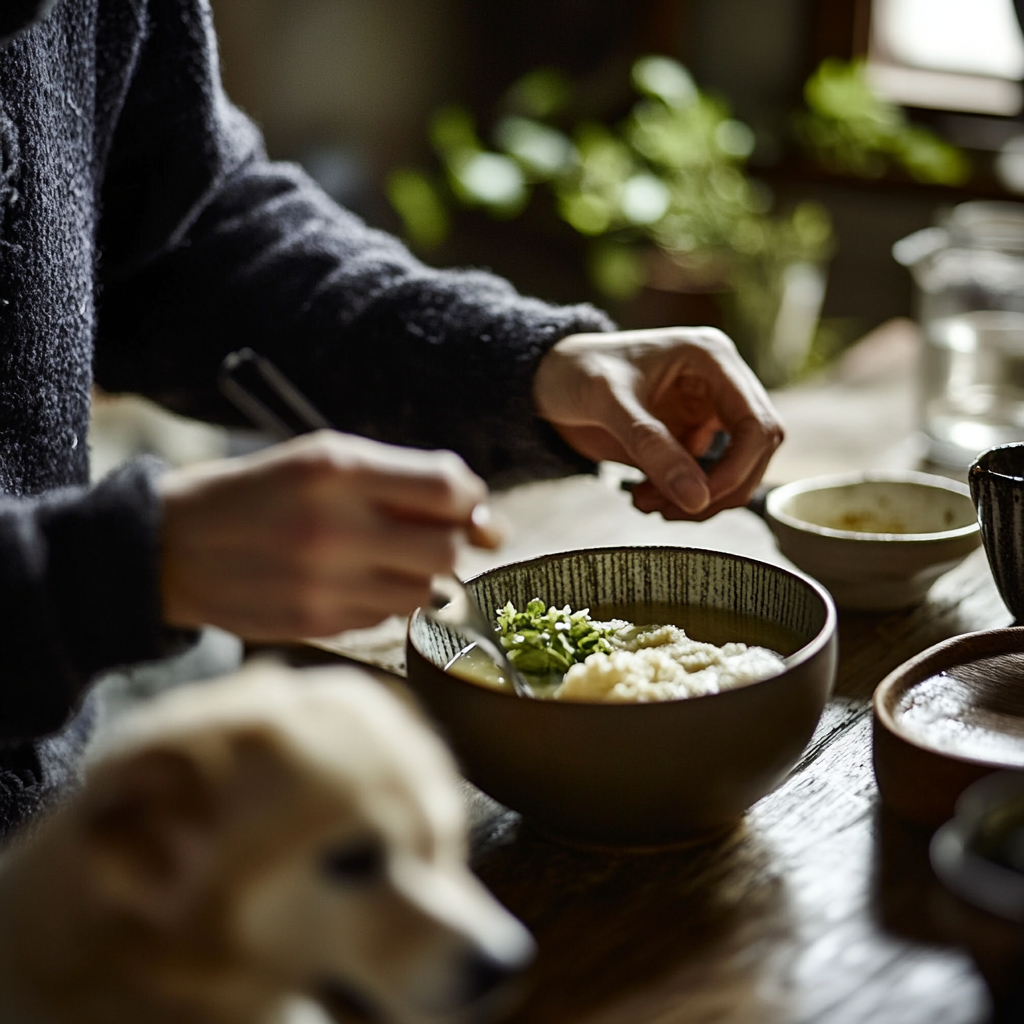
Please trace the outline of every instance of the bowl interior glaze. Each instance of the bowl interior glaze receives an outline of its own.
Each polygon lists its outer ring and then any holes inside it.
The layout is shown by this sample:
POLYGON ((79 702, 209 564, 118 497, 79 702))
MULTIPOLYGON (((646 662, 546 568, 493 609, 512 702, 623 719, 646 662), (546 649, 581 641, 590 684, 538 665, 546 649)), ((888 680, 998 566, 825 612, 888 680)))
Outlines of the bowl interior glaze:
POLYGON ((577 608, 627 604, 658 604, 715 609, 776 622, 795 638, 782 674, 743 688, 709 696, 651 704, 598 704, 524 700, 459 679, 442 670, 465 645, 463 638, 416 612, 410 622, 407 644, 408 681, 451 744, 469 780, 551 836, 587 845, 648 846, 692 839, 733 824, 751 804, 775 786, 796 762, 811 736, 830 691, 835 671, 835 610, 827 593, 817 584, 786 569, 739 556, 700 549, 645 547, 583 550, 548 556, 491 570, 466 582, 486 614, 510 600, 519 607, 536 596, 549 604, 577 608))
POLYGON ((767 494, 764 513, 779 548, 793 564, 826 586, 840 608, 879 611, 909 607, 923 601, 933 583, 978 547, 982 539, 967 485, 934 475, 907 471, 892 471, 813 478, 783 485, 767 494))
POLYGON ((947 534, 976 533, 978 528, 975 511, 966 485, 927 474, 909 473, 826 478, 804 481, 778 488, 770 497, 770 512, 776 518, 792 526, 832 535, 878 536, 896 541, 947 534))

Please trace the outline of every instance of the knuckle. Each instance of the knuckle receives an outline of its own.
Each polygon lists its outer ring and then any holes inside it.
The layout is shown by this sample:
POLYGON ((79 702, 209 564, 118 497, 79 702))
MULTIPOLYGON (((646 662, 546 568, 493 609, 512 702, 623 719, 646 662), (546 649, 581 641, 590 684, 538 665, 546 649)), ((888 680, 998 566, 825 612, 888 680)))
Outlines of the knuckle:
POLYGON ((767 445, 773 450, 777 449, 781 445, 785 438, 785 431, 781 424, 776 421, 772 421, 766 424, 762 424, 760 432, 765 439, 767 445))
POLYGON ((456 481, 448 475, 441 474, 428 477, 428 485, 431 503, 447 509, 453 507, 456 503, 459 491, 456 481))
POLYGON ((290 460, 288 467, 293 485, 304 490, 313 490, 331 477, 337 470, 337 464, 329 451, 319 446, 312 446, 301 451, 298 457, 290 460))
POLYGON ((325 429, 319 429, 303 435, 296 440, 296 444, 308 450, 315 451, 332 451, 337 447, 338 437, 336 432, 325 429))
POLYGON ((640 420, 632 422, 629 427, 629 443, 633 452, 639 455, 658 446, 662 439, 662 435, 657 426, 647 421, 640 420))
POLYGON ((763 416, 751 416, 735 426, 734 431, 738 439, 746 439, 763 442, 764 447, 773 450, 777 449, 785 439, 785 432, 783 426, 777 419, 763 416))
POLYGON ((319 430, 296 439, 295 446, 291 451, 292 457, 289 462, 297 478, 316 484, 343 474, 360 474, 369 471, 365 459, 345 444, 342 436, 331 430, 319 430))
POLYGON ((436 471, 448 494, 453 497, 459 493, 474 489, 479 482, 477 477, 469 468, 460 455, 450 451, 442 450, 434 453, 436 471))
POLYGON ((486 489, 482 482, 469 468, 460 456, 450 451, 439 451, 431 453, 431 472, 426 476, 425 483, 431 501, 440 507, 451 509, 460 507, 470 501, 482 500, 486 494, 486 489))
POLYGON ((718 328, 705 326, 695 329, 695 336, 705 348, 712 352, 727 352, 731 354, 736 352, 736 346, 731 337, 718 328))
POLYGON ((458 454, 453 451, 446 449, 441 449, 433 452, 433 457, 436 465, 440 472, 453 476, 462 475, 467 469, 465 462, 458 454))

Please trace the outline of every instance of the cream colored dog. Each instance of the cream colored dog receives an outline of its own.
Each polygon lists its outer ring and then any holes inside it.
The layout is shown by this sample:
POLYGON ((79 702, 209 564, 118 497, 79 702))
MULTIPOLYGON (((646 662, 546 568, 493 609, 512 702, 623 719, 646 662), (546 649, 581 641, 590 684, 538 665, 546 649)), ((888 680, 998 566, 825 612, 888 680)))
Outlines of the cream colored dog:
POLYGON ((532 939, 467 870, 464 810, 452 761, 440 742, 399 699, 358 669, 316 669, 298 672, 262 662, 221 681, 180 688, 123 718, 93 759, 83 791, 6 854, 0 866, 0 1022, 12 1024, 258 1024, 286 1019, 290 997, 306 994, 341 1019, 376 1019, 423 1024, 472 1020, 501 1000, 502 981, 532 956, 532 939))

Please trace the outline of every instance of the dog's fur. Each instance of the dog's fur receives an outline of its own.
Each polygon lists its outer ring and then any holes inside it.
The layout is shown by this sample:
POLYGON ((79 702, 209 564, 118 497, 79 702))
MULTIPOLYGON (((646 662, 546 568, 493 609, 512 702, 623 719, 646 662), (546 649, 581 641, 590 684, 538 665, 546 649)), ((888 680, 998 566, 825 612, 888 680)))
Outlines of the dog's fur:
POLYGON ((253 1024, 279 1020, 290 994, 317 997, 339 1020, 354 1014, 417 1024, 469 1020, 495 996, 497 980, 521 967, 533 952, 529 935, 484 889, 466 867, 465 823, 454 767, 443 745, 398 698, 358 669, 293 670, 257 663, 222 681, 183 687, 125 716, 94 758, 83 791, 6 854, 0 867, 0 1020, 7 1024, 253 1024))

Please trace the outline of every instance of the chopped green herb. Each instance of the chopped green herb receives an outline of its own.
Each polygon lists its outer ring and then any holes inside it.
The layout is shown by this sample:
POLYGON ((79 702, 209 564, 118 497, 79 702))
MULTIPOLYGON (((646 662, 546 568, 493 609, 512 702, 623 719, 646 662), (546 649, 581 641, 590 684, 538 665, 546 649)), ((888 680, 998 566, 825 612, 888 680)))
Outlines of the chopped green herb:
POLYGON ((534 598, 521 613, 510 603, 497 611, 501 642, 507 651, 509 659, 521 672, 532 675, 564 674, 570 666, 597 652, 608 653, 612 648, 607 639, 626 623, 617 621, 608 623, 598 622, 590 618, 589 609, 572 612, 568 605, 561 610, 552 606, 546 609, 543 601, 534 598))

